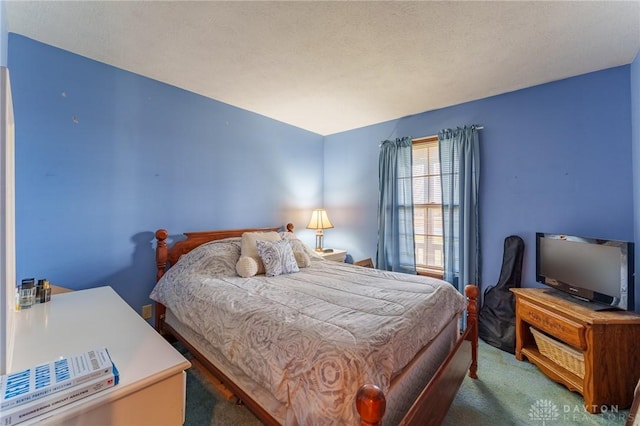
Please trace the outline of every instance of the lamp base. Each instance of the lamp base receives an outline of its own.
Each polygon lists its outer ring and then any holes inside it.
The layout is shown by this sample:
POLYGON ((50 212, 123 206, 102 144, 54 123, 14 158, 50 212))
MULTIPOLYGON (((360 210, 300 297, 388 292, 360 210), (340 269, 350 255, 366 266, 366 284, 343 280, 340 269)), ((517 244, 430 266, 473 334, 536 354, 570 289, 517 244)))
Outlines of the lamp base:
POLYGON ((316 246, 315 251, 318 252, 322 252, 323 250, 322 246, 323 242, 323 230, 320 229, 316 231, 316 246))

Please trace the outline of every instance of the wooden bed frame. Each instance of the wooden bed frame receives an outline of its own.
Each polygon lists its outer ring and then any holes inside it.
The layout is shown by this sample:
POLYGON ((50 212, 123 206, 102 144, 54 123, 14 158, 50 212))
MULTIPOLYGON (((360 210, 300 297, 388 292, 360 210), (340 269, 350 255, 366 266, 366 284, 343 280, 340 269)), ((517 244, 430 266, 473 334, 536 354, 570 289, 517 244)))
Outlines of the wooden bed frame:
MULTIPOLYGON (((421 426, 441 424, 468 370, 469 377, 477 379, 478 318, 477 299, 479 291, 475 285, 469 285, 464 289, 468 301, 466 328, 457 341, 454 347, 432 378, 426 385, 399 425, 421 426)), ((157 280, 161 278, 169 267, 175 264, 182 255, 202 244, 211 241, 232 237, 239 237, 246 232, 257 232, 280 231, 281 227, 192 232, 185 233, 186 239, 178 241, 171 247, 167 246, 168 231, 161 229, 156 231, 157 247, 156 246, 157 280)), ((172 327, 164 322, 166 307, 159 303, 155 303, 155 329, 167 338, 174 338, 179 341, 226 386, 266 425, 276 426, 280 424, 273 416, 224 374, 172 327)), ((386 407, 386 401, 383 393, 376 385, 364 384, 359 390, 356 396, 356 407, 361 419, 361 426, 380 426, 386 407)), ((287 224, 286 230, 293 233, 293 224, 287 224)))

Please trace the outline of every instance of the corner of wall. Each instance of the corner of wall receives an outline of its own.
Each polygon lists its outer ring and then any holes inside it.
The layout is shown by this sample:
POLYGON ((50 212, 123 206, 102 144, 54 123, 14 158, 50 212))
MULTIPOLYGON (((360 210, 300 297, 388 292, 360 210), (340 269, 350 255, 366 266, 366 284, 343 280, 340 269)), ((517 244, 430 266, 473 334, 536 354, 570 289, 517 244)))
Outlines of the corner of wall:
POLYGON ((635 298, 636 312, 640 312, 640 281, 637 276, 640 276, 640 51, 638 51, 634 60, 631 64, 630 79, 631 109, 631 131, 633 186, 633 193, 634 229, 635 253, 636 293, 635 298))

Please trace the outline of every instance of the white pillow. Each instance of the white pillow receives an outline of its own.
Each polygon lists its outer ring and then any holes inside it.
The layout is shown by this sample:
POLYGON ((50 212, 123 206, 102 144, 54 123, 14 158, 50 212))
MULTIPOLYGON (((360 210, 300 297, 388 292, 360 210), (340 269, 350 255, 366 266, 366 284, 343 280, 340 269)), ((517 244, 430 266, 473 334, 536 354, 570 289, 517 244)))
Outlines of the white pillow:
POLYGON ((265 269, 263 263, 258 253, 256 243, 258 241, 267 241, 274 242, 280 240, 280 235, 276 232, 244 232, 241 238, 241 257, 252 257, 256 262, 258 267, 257 274, 265 274, 265 269))
POLYGON ((244 257, 240 257, 236 265, 236 271, 239 276, 246 278, 251 277, 257 274, 258 270, 258 263, 251 257, 246 256, 244 257))
POLYGON ((311 263, 311 259, 307 253, 298 251, 294 251, 294 256, 298 267, 300 268, 304 268, 309 267, 311 263))
POLYGON ((311 257, 316 256, 315 252, 305 245, 302 241, 298 239, 294 233, 290 232, 280 232, 282 239, 289 241, 293 251, 299 268, 304 268, 310 266, 311 262, 311 257))
POLYGON ((287 274, 300 271, 290 245, 288 241, 280 240, 273 242, 258 240, 257 243, 257 250, 262 261, 263 261, 266 275, 270 277, 277 276, 283 274, 287 274))

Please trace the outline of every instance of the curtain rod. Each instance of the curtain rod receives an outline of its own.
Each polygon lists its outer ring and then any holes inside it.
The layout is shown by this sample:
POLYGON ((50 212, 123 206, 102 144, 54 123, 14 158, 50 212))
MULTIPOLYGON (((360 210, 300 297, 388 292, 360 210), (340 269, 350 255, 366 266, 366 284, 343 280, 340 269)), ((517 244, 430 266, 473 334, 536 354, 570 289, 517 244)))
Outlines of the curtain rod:
MULTIPOLYGON (((437 137, 437 134, 433 135, 428 135, 420 137, 412 137, 412 140, 417 140, 429 138, 433 137, 437 137)), ((484 126, 480 125, 473 125, 470 127, 473 127, 478 130, 480 130, 484 129, 484 126)))
MULTIPOLYGON (((411 140, 417 140, 430 138, 435 137, 437 137, 437 134, 433 135, 429 135, 420 137, 411 137, 411 140)), ((483 130, 484 128, 484 126, 480 125, 471 125, 471 127, 473 127, 478 130, 483 130)), ((381 147, 382 145, 382 141, 378 146, 381 147)))

